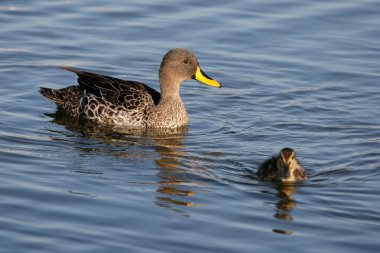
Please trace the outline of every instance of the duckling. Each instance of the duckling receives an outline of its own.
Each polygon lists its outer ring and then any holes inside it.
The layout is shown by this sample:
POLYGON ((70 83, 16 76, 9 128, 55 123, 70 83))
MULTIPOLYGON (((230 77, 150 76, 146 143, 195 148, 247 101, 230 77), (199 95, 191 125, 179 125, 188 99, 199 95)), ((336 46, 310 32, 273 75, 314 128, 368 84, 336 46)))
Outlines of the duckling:
POLYGON ((260 167, 257 173, 262 181, 269 181, 292 182, 301 181, 307 179, 308 177, 306 174, 305 170, 300 164, 296 157, 296 152, 291 148, 287 147, 282 149, 277 157, 273 157, 265 161, 260 167))

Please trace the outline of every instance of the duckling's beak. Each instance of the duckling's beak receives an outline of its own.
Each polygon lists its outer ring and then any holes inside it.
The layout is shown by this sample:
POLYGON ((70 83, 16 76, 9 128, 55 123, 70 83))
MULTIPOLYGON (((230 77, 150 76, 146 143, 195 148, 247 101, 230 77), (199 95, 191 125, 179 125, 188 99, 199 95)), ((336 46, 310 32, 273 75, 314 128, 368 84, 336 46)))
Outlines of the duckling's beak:
POLYGON ((195 75, 192 76, 192 79, 194 79, 207 85, 219 88, 222 86, 220 83, 206 75, 201 69, 198 65, 196 71, 195 75))
POLYGON ((290 167, 289 165, 285 165, 284 167, 283 174, 283 179, 285 179, 285 180, 290 178, 291 177, 290 172, 290 167))

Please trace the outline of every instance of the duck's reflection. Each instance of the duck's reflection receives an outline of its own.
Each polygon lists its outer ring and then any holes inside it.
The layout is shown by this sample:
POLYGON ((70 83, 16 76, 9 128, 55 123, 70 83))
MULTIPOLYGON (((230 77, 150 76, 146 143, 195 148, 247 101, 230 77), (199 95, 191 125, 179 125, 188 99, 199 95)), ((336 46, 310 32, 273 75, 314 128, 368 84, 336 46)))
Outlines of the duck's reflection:
POLYGON ((142 155, 131 154, 127 148, 131 145, 146 145, 146 142, 153 143, 153 149, 158 155, 154 162, 159 166, 160 170, 157 174, 157 194, 155 202, 158 206, 168 208, 179 213, 184 216, 188 216, 184 207, 191 207, 196 205, 191 201, 195 193, 195 185, 187 169, 185 169, 186 152, 184 148, 184 141, 188 133, 188 127, 179 128, 174 130, 163 130, 151 129, 144 131, 137 129, 123 129, 122 134, 121 131, 114 132, 115 129, 108 129, 79 118, 74 118, 66 114, 65 111, 57 110, 56 113, 47 115, 53 118, 52 122, 62 125, 71 132, 79 133, 87 137, 94 138, 108 144, 128 145, 125 149, 123 147, 111 152, 112 155, 138 159, 156 157, 149 152, 142 155))
POLYGON ((191 177, 186 169, 184 170, 185 165, 183 164, 186 156, 186 152, 183 145, 184 139, 188 132, 188 128, 183 128, 180 133, 173 135, 169 135, 157 137, 154 138, 156 152, 159 154, 159 158, 155 160, 156 163, 161 169, 157 175, 158 181, 158 187, 157 191, 160 196, 157 195, 156 204, 163 207, 169 208, 186 216, 188 215, 178 207, 183 206, 190 207, 196 205, 192 202, 192 198, 195 194, 191 177))

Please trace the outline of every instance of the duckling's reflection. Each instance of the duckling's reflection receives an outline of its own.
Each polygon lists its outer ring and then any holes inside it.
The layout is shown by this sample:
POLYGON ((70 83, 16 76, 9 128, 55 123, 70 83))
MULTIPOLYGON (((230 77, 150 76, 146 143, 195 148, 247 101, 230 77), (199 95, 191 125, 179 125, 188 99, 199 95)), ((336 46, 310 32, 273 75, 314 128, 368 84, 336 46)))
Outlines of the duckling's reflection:
MULTIPOLYGON (((292 183, 279 183, 276 187, 277 191, 278 191, 277 195, 279 198, 279 200, 276 205, 277 209, 276 208, 276 212, 274 215, 277 219, 289 221, 293 221, 293 217, 291 213, 296 206, 296 202, 294 198, 293 199, 293 195, 296 191, 296 185, 292 183)), ((282 234, 289 235, 293 233, 294 232, 290 230, 278 229, 273 229, 272 231, 276 233, 282 234)))
MULTIPOLYGON (((160 167, 160 171, 157 174, 157 183, 158 187, 156 191, 158 195, 155 202, 158 206, 168 208, 179 213, 184 216, 189 216, 181 207, 185 206, 187 207, 196 205, 190 200, 195 193, 192 186, 192 181, 187 171, 182 169, 186 152, 184 149, 184 141, 188 133, 188 127, 184 127, 173 130, 165 130, 157 131, 157 129, 153 129, 143 132, 137 129, 123 129, 124 134, 115 134, 114 129, 107 129, 94 124, 88 121, 70 116, 63 110, 57 110, 55 114, 46 114, 53 118, 52 122, 62 125, 71 132, 77 132, 89 137, 93 137, 105 143, 113 142, 119 138, 122 140, 127 136, 134 135, 142 136, 140 140, 147 139, 152 140, 154 144, 154 149, 159 155, 155 162, 160 167)), ((112 155, 132 157, 128 152, 120 152, 120 148, 117 152, 112 152, 112 155)))
POLYGON ((277 204, 277 211, 274 216, 275 217, 282 220, 292 221, 293 220, 293 216, 291 214, 292 210, 295 208, 296 204, 295 200, 294 200, 293 196, 294 192, 295 194, 296 188, 294 184, 279 184, 277 187, 278 192, 277 196, 280 198, 277 204))

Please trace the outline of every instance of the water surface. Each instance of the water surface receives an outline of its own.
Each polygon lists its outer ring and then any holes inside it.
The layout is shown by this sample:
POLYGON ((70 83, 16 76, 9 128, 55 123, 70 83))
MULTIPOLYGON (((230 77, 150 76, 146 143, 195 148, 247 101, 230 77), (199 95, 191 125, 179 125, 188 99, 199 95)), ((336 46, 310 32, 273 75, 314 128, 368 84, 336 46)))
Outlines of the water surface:
POLYGON ((378 199, 380 174, 380 104, 379 71, 380 45, 379 41, 380 7, 378 1, 208 1, 161 1, 44 1, 32 2, 22 0, 0 2, 0 116, 1 120, 0 131, 0 238, 1 252, 277 252, 281 250, 296 252, 377 252, 379 248, 380 206, 378 199), (189 130, 167 136, 145 136, 117 133, 96 127, 81 125, 56 111, 55 105, 37 93, 40 86, 59 88, 76 83, 76 77, 58 66, 67 65, 130 80, 139 80, 158 90, 157 71, 163 54, 172 47, 184 47, 196 52, 203 70, 223 84, 223 89, 214 89, 190 80, 182 86, 181 94, 191 118, 189 130), (300 161, 308 170, 310 180, 294 185, 279 185, 257 181, 255 173, 259 164, 287 145, 297 150, 300 161))

